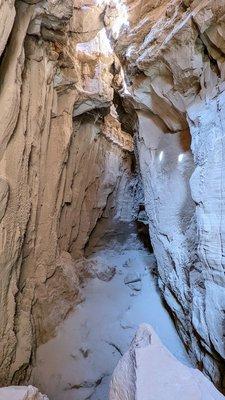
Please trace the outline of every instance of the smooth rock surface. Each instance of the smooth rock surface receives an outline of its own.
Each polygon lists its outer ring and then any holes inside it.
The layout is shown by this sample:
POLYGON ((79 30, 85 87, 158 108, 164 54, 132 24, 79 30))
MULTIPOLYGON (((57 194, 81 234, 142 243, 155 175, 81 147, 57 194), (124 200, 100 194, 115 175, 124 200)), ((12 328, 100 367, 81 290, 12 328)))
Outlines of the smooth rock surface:
POLYGON ((38 390, 38 389, 32 386, 9 386, 11 387, 6 387, 0 388, 0 400, 48 400, 48 398, 46 395, 42 395, 38 390))
POLYGON ((224 396, 220 394, 210 381, 198 370, 186 366, 175 358, 162 343, 150 325, 142 324, 138 329, 130 347, 119 362, 114 372, 110 386, 110 391, 109 400, 116 400, 185 400, 223 400, 224 396))

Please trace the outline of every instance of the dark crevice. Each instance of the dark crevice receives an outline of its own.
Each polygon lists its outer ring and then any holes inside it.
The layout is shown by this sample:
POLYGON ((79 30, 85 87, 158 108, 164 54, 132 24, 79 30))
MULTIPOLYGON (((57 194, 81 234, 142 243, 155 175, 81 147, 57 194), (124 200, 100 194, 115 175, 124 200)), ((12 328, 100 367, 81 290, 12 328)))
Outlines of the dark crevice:
POLYGON ((198 41, 200 46, 201 45, 202 46, 205 57, 207 57, 210 63, 211 67, 212 70, 216 73, 218 77, 221 77, 220 69, 219 69, 217 61, 211 54, 207 45, 211 46, 214 50, 214 51, 218 53, 218 56, 224 60, 225 59, 225 55, 224 54, 219 48, 215 46, 215 44, 210 41, 209 37, 202 33, 201 32, 197 24, 192 17, 192 21, 195 28, 198 34, 198 36, 196 40, 196 45, 198 41))
POLYGON ((150 237, 149 230, 148 218, 145 210, 145 206, 143 202, 139 206, 139 210, 137 218, 135 221, 137 232, 139 240, 143 243, 145 248, 151 253, 153 253, 153 249, 150 237))
POLYGON ((98 123, 102 123, 104 119, 105 116, 110 113, 110 108, 108 107, 103 107, 101 108, 95 108, 91 110, 87 111, 80 115, 76 117, 76 122, 78 122, 78 120, 81 124, 85 122, 86 123, 88 122, 97 124, 98 123))
POLYGON ((111 342, 105 342, 114 348, 120 355, 121 356, 123 356, 123 354, 120 348, 115 344, 111 342))
POLYGON ((122 130, 132 135, 133 136, 134 135, 137 118, 136 113, 133 108, 129 103, 128 105, 126 100, 121 98, 119 94, 115 90, 114 95, 114 100, 113 100, 118 116, 119 122, 120 120, 122 130))
MULTIPOLYGON (((13 29, 12 29, 8 37, 7 42, 3 51, 0 57, 0 69, 1 69, 3 62, 5 58, 6 54, 8 50, 9 45, 11 42, 13 31, 13 29)), ((4 74, 0 74, 0 88, 1 90, 1 86, 3 82, 4 74)))

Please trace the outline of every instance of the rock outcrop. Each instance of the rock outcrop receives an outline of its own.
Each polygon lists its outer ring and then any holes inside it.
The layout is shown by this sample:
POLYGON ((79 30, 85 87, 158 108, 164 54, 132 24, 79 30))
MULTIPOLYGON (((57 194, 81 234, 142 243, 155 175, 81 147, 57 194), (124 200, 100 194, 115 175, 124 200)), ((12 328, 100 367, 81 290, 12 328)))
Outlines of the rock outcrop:
POLYGON ((224 398, 204 375, 199 370, 188 367, 179 362, 162 344, 150 325, 142 324, 139 328, 133 340, 129 350, 125 353, 114 371, 110 387, 110 400, 174 400, 178 399, 187 400, 219 400, 224 398))

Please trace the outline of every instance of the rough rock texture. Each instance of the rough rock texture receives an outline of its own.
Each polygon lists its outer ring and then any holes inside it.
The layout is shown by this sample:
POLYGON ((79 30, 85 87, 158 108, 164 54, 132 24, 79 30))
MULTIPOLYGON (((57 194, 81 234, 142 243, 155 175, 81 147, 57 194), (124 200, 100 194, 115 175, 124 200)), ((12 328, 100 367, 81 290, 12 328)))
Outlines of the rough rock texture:
POLYGON ((124 30, 117 43, 117 53, 123 63, 127 86, 126 94, 127 100, 135 107, 139 120, 139 130, 137 136, 137 151, 144 188, 146 210, 148 214, 151 238, 158 265, 159 284, 167 303, 172 311, 180 333, 187 348, 198 364, 218 385, 222 385, 221 376, 224 377, 225 354, 224 349, 224 314, 225 310, 224 295, 225 286, 224 273, 224 123, 225 33, 225 4, 223 0, 187 1, 176 0, 164 1, 128 0, 127 9, 130 24, 129 29, 124 30))
POLYGON ((224 398, 204 375, 198 370, 186 366, 176 359, 163 345, 150 325, 142 324, 139 328, 128 351, 127 351, 119 362, 114 372, 111 382, 109 400, 174 400, 178 399, 187 400, 219 400, 224 398))
POLYGON ((108 199, 130 168, 133 143, 129 132, 125 132, 114 105, 114 94, 123 88, 119 63, 110 46, 105 27, 110 30, 112 20, 116 20, 118 14, 115 8, 89 1, 19 1, 11 1, 0 1, 0 116, 1 124, 0 147, 0 278, 1 284, 0 313, 1 317, 0 336, 0 385, 25 381, 37 344, 46 340, 53 334, 56 326, 67 314, 73 305, 82 300, 79 294, 80 281, 85 277, 74 261, 82 256, 90 235, 107 204, 108 199), (110 19, 113 9, 115 16, 110 19), (91 18, 92 24, 86 24, 91 18))
POLYGON ((1 55, 4 50, 8 39, 14 22, 15 16, 15 9, 14 5, 15 1, 2 0, 0 5, 1 11, 1 17, 0 38, 0 57, 1 55))
POLYGON ((38 390, 38 389, 32 386, 12 386, 10 387, 4 387, 0 389, 0 400, 48 400, 48 398, 46 395, 42 395, 38 390))

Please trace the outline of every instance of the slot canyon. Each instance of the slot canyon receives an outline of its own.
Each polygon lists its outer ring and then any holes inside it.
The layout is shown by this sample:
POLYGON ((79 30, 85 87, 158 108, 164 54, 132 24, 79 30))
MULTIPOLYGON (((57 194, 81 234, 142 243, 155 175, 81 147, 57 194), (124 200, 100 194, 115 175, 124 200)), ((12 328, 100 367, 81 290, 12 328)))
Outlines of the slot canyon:
POLYGON ((0 0, 0 286, 0 400, 223 400, 225 393, 225 0, 0 0))

